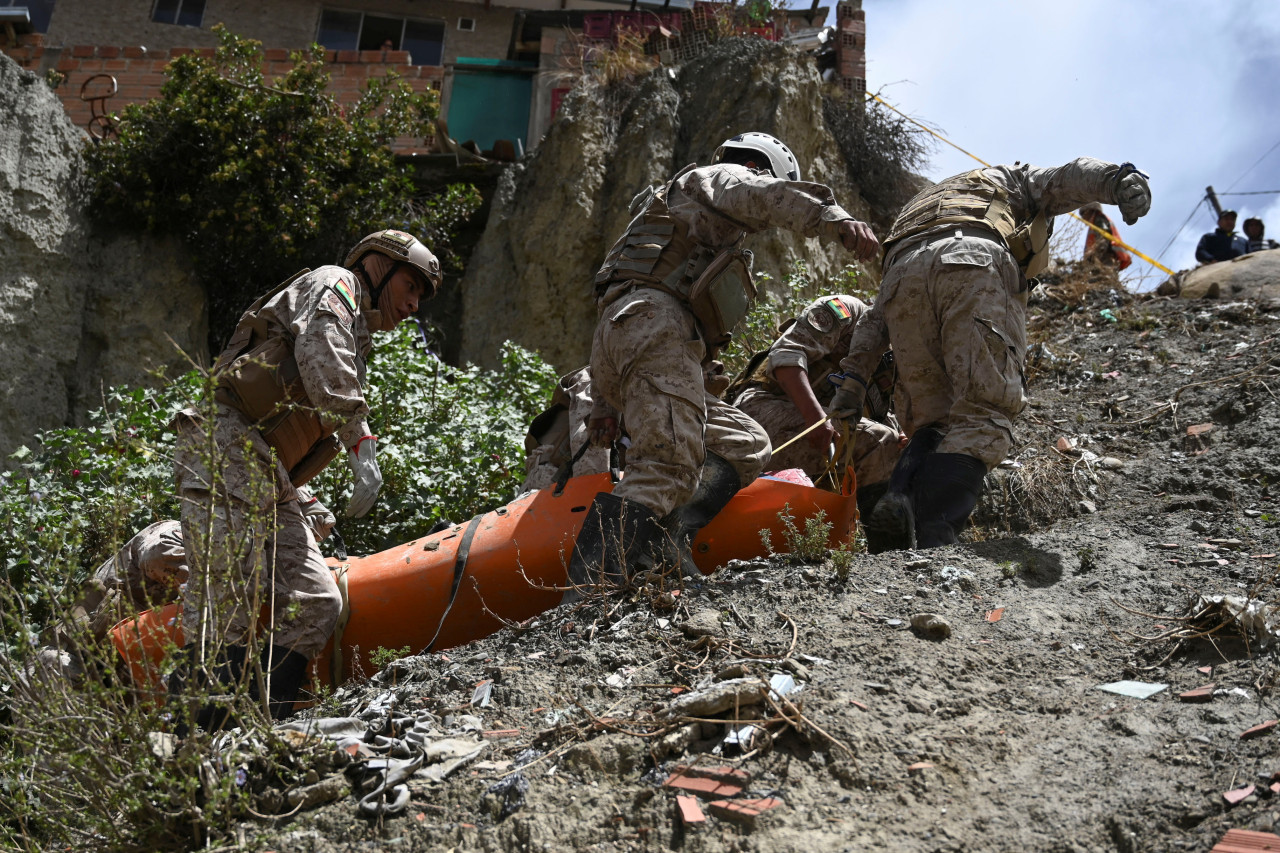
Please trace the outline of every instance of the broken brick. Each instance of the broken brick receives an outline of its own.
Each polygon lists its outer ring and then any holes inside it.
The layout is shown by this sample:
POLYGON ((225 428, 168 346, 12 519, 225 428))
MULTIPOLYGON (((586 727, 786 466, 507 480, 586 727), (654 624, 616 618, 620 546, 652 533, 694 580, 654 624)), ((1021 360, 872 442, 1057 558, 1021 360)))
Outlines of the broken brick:
POLYGON ((908 772, 913 775, 917 775, 928 769, 935 768, 934 764, 930 762, 916 762, 907 767, 908 772))
POLYGON ((1234 829, 1230 829, 1220 842, 1213 847, 1210 853, 1257 853, 1255 851, 1280 850, 1280 837, 1272 833, 1234 829))
POLYGON ((1205 666, 1197 667, 1197 671, 1205 675, 1212 675, 1213 669, 1213 665, 1209 665, 1205 666))
POLYGON ((1247 785, 1245 787, 1229 791, 1223 792, 1222 796, 1227 803, 1231 805, 1236 805, 1248 797, 1254 794, 1256 790, 1255 785, 1247 785))
POLYGON ((1206 702, 1212 699, 1214 690, 1217 685, 1210 683, 1179 694, 1179 699, 1186 702, 1206 702))
POLYGON ((1189 437, 1200 437, 1209 434, 1214 428, 1214 423, 1204 423, 1188 426, 1185 433, 1189 437))
POLYGON ((722 800, 710 802, 709 807, 717 816, 751 826, 760 815, 769 810, 784 804, 781 800, 774 798, 762 798, 760 799, 722 800))
POLYGON ((686 825, 704 822, 706 821, 706 817, 698 803, 696 797, 685 795, 677 795, 676 800, 682 822, 686 825))
POLYGON ((714 797, 730 797, 735 796, 743 791, 743 786, 716 779, 693 777, 677 774, 673 774, 664 783, 665 787, 685 790, 707 798, 714 797))
POLYGON ((868 711, 869 709, 867 705, 859 701, 855 700, 850 700, 851 704, 863 711, 868 711))
POLYGON ((1269 720, 1252 727, 1243 732, 1239 736, 1240 739, 1248 739, 1262 735, 1274 728, 1280 721, 1274 720, 1269 720))
POLYGON ((1002 608, 997 608, 987 613, 986 617, 986 621, 992 623, 1000 621, 1002 618, 1005 608, 1001 607, 1002 608))

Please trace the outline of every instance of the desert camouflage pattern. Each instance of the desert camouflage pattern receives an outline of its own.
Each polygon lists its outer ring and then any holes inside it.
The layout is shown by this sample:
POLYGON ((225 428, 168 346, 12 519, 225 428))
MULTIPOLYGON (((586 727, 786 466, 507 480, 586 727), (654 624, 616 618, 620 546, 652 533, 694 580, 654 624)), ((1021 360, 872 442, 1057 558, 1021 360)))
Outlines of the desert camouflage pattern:
MULTIPOLYGON (((852 432, 853 447, 851 459, 858 488, 887 481, 902 452, 898 443, 899 433, 897 427, 864 417, 854 424, 852 432)), ((736 406, 760 425, 766 432, 773 447, 782 445, 810 426, 788 397, 769 394, 761 389, 749 389, 740 396, 736 406)), ((829 461, 828 454, 812 446, 805 437, 772 454, 767 468, 771 471, 801 468, 817 487, 838 490, 841 485, 842 469, 828 477, 829 461)), ((841 448, 837 448, 837 466, 843 458, 841 448)))
MULTIPOLYGON (((776 179, 734 164, 718 164, 683 171, 672 183, 665 197, 666 213, 676 230, 669 238, 646 238, 640 241, 645 251, 653 254, 652 274, 646 275, 610 266, 626 254, 630 228, 645 228, 645 216, 638 216, 614 246, 596 278, 604 292, 600 305, 608 305, 626 288, 647 280, 652 283, 667 277, 664 271, 684 269, 699 248, 705 265, 716 252, 733 246, 745 235, 774 227, 782 227, 808 237, 838 240, 838 223, 855 218, 836 203, 831 190, 823 184, 776 179), (668 257, 674 249, 680 257, 668 257)), ((690 276, 702 270, 689 269, 690 276)))
MULTIPOLYGON (((591 366, 596 413, 606 405, 621 413, 620 424, 630 438, 626 475, 613 493, 641 503, 661 517, 688 500, 697 486, 701 466, 708 449, 725 458, 737 471, 742 487, 755 480, 769 459, 769 442, 764 430, 747 416, 706 392, 705 362, 709 357, 696 322, 684 301, 666 291, 647 286, 646 277, 611 268, 607 264, 596 276, 603 292, 597 302, 601 315, 593 340, 591 366)), ((820 184, 780 180, 731 163, 687 169, 671 182, 663 203, 676 230, 670 246, 706 257, 738 243, 744 235, 773 227, 784 227, 808 237, 839 240, 839 223, 854 218, 837 204, 830 189, 820 184)), ((678 269, 695 258, 668 258, 669 248, 656 245, 656 269, 678 269)), ((638 216, 631 227, 642 225, 645 217, 638 216)))
MULTIPOLYGON (((590 368, 584 367, 562 376, 553 395, 552 404, 565 407, 540 435, 526 435, 526 477, 521 486, 521 492, 538 490, 552 485, 561 466, 572 459, 588 440, 587 424, 593 405, 590 368)), ((588 447, 573 467, 571 476, 602 473, 610 469, 608 448, 588 447)))
MULTIPOLYGON (((978 225, 947 225, 925 230, 894 245, 888 255, 874 313, 864 319, 842 367, 863 377, 883 349, 885 337, 892 345, 896 359, 895 414, 908 436, 921 427, 936 423, 946 434, 936 451, 969 455, 983 461, 990 470, 1002 461, 1012 445, 1012 423, 1026 405, 1023 374, 1026 345, 1027 280, 1000 238, 990 228, 978 225)), ((1090 158, 1079 158, 1060 167, 992 166, 982 173, 1003 188, 1019 226, 1043 210, 1050 219, 1092 201, 1112 203, 1118 166, 1090 158)))
POLYGON ((757 477, 768 461, 769 441, 762 428, 743 413, 710 395, 705 388, 704 358, 707 354, 692 315, 680 300, 664 291, 639 287, 607 308, 597 327, 593 341, 591 366, 594 399, 604 402, 620 413, 620 425, 630 439, 625 477, 614 489, 614 495, 641 503, 660 517, 689 500, 698 484, 701 466, 709 449, 731 463, 744 487, 757 477))
POLYGON ((209 458, 208 438, 202 425, 191 418, 179 417, 175 459, 183 537, 187 549, 190 576, 183 602, 183 625, 186 642, 204 645, 220 640, 243 644, 254 624, 274 643, 312 658, 322 650, 342 611, 340 593, 299 504, 298 496, 279 463, 263 456, 261 435, 233 408, 218 406, 212 440, 214 459, 209 458), (265 606, 266 624, 257 623, 265 606))
MULTIPOLYGON (((840 360, 847 354, 856 323, 870 310, 864 302, 850 295, 839 294, 813 300, 795 321, 772 345, 763 367, 764 380, 751 383, 737 398, 735 405, 765 429, 774 449, 785 443, 810 426, 773 378, 778 367, 798 367, 805 370, 816 399, 825 409, 836 391, 827 377, 840 369, 840 360)), ((900 454, 896 424, 882 424, 865 417, 853 425, 852 461, 859 487, 887 480, 900 454)), ((828 454, 814 447, 804 438, 779 451, 775 450, 769 462, 769 470, 802 469, 817 485, 832 486, 830 479, 823 479, 828 469, 828 454)))
POLYGON ((365 362, 373 346, 368 326, 362 313, 351 311, 341 296, 340 282, 350 291, 357 306, 361 304, 363 284, 358 276, 342 267, 323 266, 303 276, 267 302, 257 315, 268 323, 268 334, 284 336, 294 341, 294 352, 302 382, 310 402, 319 414, 323 427, 337 432, 345 447, 349 447, 363 435, 370 434, 365 419, 369 411, 362 388, 365 376, 365 362))

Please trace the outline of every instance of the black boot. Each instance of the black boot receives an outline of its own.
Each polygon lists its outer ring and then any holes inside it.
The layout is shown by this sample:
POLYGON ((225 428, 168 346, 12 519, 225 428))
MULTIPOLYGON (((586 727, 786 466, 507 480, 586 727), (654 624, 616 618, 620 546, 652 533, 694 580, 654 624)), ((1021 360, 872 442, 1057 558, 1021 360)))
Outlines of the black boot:
POLYGON ((939 444, 943 436, 941 431, 929 426, 916 431, 901 456, 890 478, 888 488, 868 517, 862 521, 869 553, 875 554, 890 550, 901 550, 916 547, 916 529, 911 498, 911 484, 922 462, 939 444))
MULTIPOLYGON (((620 585, 639 570, 651 567, 659 557, 663 532, 654 513, 639 502, 624 500, 608 492, 600 492, 595 496, 576 539, 568 567, 569 584, 578 586, 606 582, 620 585)), ((563 603, 579 599, 580 595, 574 588, 565 593, 563 603)))
POLYGON ((169 676, 168 691, 176 722, 174 732, 179 737, 186 737, 192 722, 210 732, 220 731, 233 720, 231 708, 235 692, 243 677, 246 652, 245 646, 230 645, 219 651, 212 663, 211 671, 205 669, 200 660, 195 645, 191 644, 180 650, 178 664, 169 676), (194 711, 194 718, 188 719, 188 710, 181 705, 192 687, 199 691, 204 704, 194 711))
POLYGON ((708 452, 701 470, 699 484, 690 500, 670 512, 661 522, 669 537, 666 559, 671 563, 680 565, 685 576, 697 580, 703 577, 693 561, 691 545, 693 539, 728 503, 741 488, 741 480, 737 472, 727 460, 717 454, 708 452))
MULTIPOLYGON (((285 719, 293 714, 293 705, 306 678, 306 671, 309 659, 304 655, 280 646, 270 646, 263 649, 260 660, 264 677, 269 678, 268 695, 268 704, 271 717, 275 720, 285 719)), ((257 698, 256 684, 251 693, 257 698)))
POLYGON ((934 454, 929 455, 920 466, 913 481, 912 494, 915 509, 916 533, 919 547, 928 548, 957 543, 959 531, 963 528, 979 499, 987 469, 982 461, 964 454, 934 454))

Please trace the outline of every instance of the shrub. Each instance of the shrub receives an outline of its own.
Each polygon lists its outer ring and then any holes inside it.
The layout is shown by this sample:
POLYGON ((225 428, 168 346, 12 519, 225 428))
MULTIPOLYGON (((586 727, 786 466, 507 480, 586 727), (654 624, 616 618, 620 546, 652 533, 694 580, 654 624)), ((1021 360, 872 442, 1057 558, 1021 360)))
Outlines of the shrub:
POLYGON ((389 146, 399 136, 424 136, 438 109, 434 93, 416 94, 395 74, 370 79, 356 104, 344 109, 328 92, 323 49, 318 45, 292 54, 293 68, 279 80, 266 79, 260 42, 239 37, 217 26, 218 46, 212 59, 191 53, 172 60, 159 98, 125 107, 117 117, 116 138, 93 147, 87 156, 96 210, 103 219, 181 237, 192 251, 209 300, 212 349, 229 333, 242 310, 267 287, 305 265, 337 262, 363 233, 394 226, 434 241, 437 250, 455 221, 479 206, 474 190, 458 187, 441 199, 415 199, 406 165, 398 163, 389 146))
POLYGON ((875 101, 858 103, 839 93, 823 94, 823 115, 827 126, 841 149, 849 177, 872 208, 872 218, 879 232, 887 229, 900 209, 922 186, 922 180, 917 174, 932 147, 929 136, 919 127, 875 101))

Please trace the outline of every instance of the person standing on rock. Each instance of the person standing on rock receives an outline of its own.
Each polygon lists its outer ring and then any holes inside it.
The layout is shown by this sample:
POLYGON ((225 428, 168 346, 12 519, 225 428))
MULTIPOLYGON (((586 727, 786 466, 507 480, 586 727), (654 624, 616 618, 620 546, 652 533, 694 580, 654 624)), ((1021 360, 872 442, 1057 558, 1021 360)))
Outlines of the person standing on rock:
MULTIPOLYGON (((175 470, 190 577, 183 612, 186 660, 170 680, 171 693, 180 693, 188 676, 215 693, 226 693, 247 674, 247 653, 261 638, 261 669, 273 718, 289 716, 310 659, 321 651, 338 620, 342 604, 338 587, 306 524, 296 490, 344 451, 356 482, 345 515, 358 518, 372 509, 382 482, 375 456, 376 438, 370 434, 363 385, 373 331, 389 331, 416 312, 421 301, 436 295, 442 279, 439 261, 420 241, 403 231, 387 230, 367 235, 349 253, 344 264, 300 272, 254 303, 242 316, 229 343, 212 370, 217 392, 211 418, 192 408, 178 414, 175 470)), ((194 714, 195 723, 216 728, 225 722, 226 710, 210 702, 194 714)), ((258 695, 256 678, 250 677, 250 695, 258 695)))
POLYGON ((704 366, 725 343, 755 298, 750 253, 741 248, 745 236, 771 227, 783 227, 802 235, 837 241, 863 261, 874 257, 879 245, 870 228, 838 205, 829 187, 802 181, 797 160, 787 146, 768 134, 753 132, 736 135, 717 148, 711 166, 688 165, 666 183, 641 192, 631 203, 632 221, 610 250, 593 283, 600 318, 593 337, 591 363, 593 408, 589 426, 595 444, 607 444, 624 432, 628 437, 626 475, 612 493, 597 493, 580 530, 569 565, 570 580, 579 584, 599 575, 618 581, 643 564, 671 557, 670 542, 687 557, 688 542, 737 492, 759 474, 769 458, 769 439, 758 423, 706 392, 704 366))
POLYGON ((1233 210, 1222 210, 1219 215, 1218 226, 1214 231, 1204 234, 1199 241, 1195 253, 1196 259, 1201 265, 1230 260, 1247 252, 1247 243, 1245 238, 1235 233, 1234 229, 1237 221, 1237 213, 1233 210))
POLYGON ((900 212, 885 243, 884 272, 875 311, 863 316, 855 335, 859 340, 842 363, 843 382, 832 403, 833 410, 860 410, 869 378, 886 344, 891 342, 896 361, 895 412, 910 441, 891 477, 889 488, 863 525, 871 552, 954 543, 977 502, 986 473, 1004 459, 1012 443, 1012 423, 1024 407, 1025 314, 1031 281, 1046 266, 1054 217, 1092 201, 1118 205, 1126 225, 1149 212, 1151 197, 1147 176, 1128 163, 1117 165, 1082 157, 1057 168, 1041 168, 1020 164, 986 167, 949 178, 915 195, 900 212))
MULTIPOLYGON (((825 409, 837 390, 827 377, 839 370, 839 361, 847 354, 857 320, 872 309, 854 296, 839 294, 816 299, 789 325, 767 351, 751 358, 754 366, 739 387, 731 389, 731 403, 764 427, 775 450, 769 462, 771 470, 799 468, 819 486, 832 465, 831 455, 841 441, 839 419, 827 420, 825 409), (820 425, 779 453, 775 449, 819 421, 820 425)), ((882 358, 881 367, 872 378, 865 411, 850 417, 845 452, 854 468, 859 506, 869 510, 883 490, 900 454, 899 433, 889 405, 892 388, 892 358, 882 358)), ((832 485, 839 489, 840 468, 832 485)))

